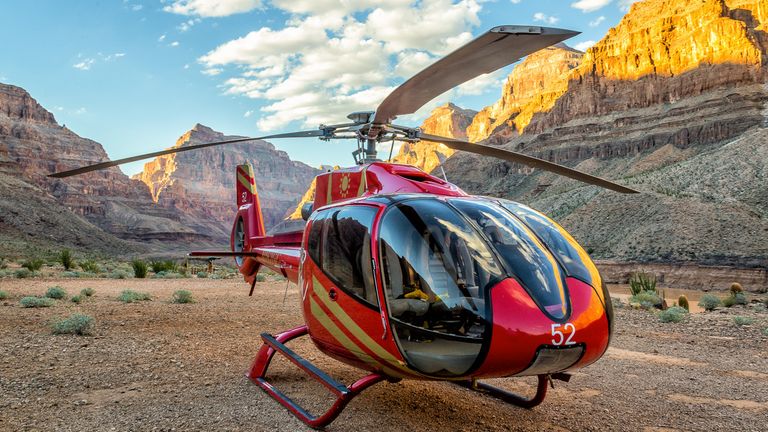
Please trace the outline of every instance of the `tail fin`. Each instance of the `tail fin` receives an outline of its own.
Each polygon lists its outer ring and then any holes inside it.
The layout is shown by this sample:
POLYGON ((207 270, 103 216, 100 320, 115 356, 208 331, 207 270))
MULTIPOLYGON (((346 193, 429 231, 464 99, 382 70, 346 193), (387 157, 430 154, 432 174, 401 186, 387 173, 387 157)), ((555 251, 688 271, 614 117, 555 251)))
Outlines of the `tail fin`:
POLYGON ((264 236, 266 233, 261 209, 252 166, 248 163, 237 166, 236 179, 237 204, 238 208, 243 205, 252 204, 252 208, 248 213, 250 219, 247 223, 249 227, 251 236, 264 236))

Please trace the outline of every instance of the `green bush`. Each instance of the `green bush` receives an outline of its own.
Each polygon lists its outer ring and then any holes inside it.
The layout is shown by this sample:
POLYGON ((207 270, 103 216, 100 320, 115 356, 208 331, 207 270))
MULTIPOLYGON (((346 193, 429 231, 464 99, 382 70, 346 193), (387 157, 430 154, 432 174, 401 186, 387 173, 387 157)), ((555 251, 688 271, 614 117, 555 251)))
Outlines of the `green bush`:
POLYGON ((655 292, 651 291, 643 291, 639 293, 630 297, 630 303, 636 303, 640 304, 643 309, 661 308, 662 304, 662 299, 655 292))
POLYGON ((621 309, 625 307, 625 305, 623 301, 619 298, 611 297, 611 301, 613 308, 617 309, 621 309))
POLYGON ((135 278, 146 278, 148 268, 146 263, 143 261, 138 259, 134 259, 131 263, 134 273, 135 278))
POLYGON ((660 312, 659 317, 660 321, 666 323, 671 322, 678 323, 682 321, 688 313, 688 311, 682 307, 677 306, 673 306, 665 310, 660 312))
POLYGON ((21 279, 28 278, 33 276, 33 272, 26 268, 22 268, 17 270, 14 272, 14 277, 21 279))
POLYGON ((6 291, 0 290, 0 300, 4 300, 8 298, 9 296, 8 292, 6 291))
POLYGON ((687 297, 684 295, 680 295, 678 299, 678 306, 682 307, 683 308, 687 311, 689 311, 689 303, 687 297))
POLYGON ((67 318, 56 322, 51 326, 54 334, 91 335, 92 334, 94 319, 89 316, 81 314, 74 314, 67 318))
POLYGON ((5 269, 8 267, 7 260, 6 262, 5 258, 0 258, 0 271, 1 269, 5 269))
POLYGON ((266 276, 262 274, 258 274, 257 276, 256 274, 256 281, 258 282, 262 282, 266 281, 266 276))
POLYGON ((45 298, 30 296, 25 296, 20 301, 20 305, 25 308, 35 308, 50 307, 54 305, 54 301, 49 298, 45 298))
POLYGON ((53 299, 58 299, 56 300, 64 299, 67 297, 67 293, 62 287, 58 286, 53 286, 55 287, 50 287, 46 292, 45 297, 53 299))
POLYGON ((632 295, 637 295, 644 291, 648 291, 655 292, 657 283, 656 277, 655 275, 638 272, 631 275, 629 280, 630 288, 632 295))
POLYGON ((206 278, 208 277, 208 273, 204 271, 201 271, 197 273, 197 277, 200 278, 206 278))
POLYGON ((74 303, 78 304, 82 302, 83 298, 81 295, 76 295, 72 297, 71 296, 71 301, 74 303))
POLYGON ((80 291, 80 294, 81 296, 90 297, 94 295, 95 291, 94 289, 89 287, 90 288, 85 288, 80 291))
POLYGON ((733 319, 734 323, 739 326, 747 325, 751 325, 754 321, 754 319, 749 317, 738 316, 734 316, 733 319))
POLYGON ((123 290, 116 300, 126 303, 131 303, 139 301, 147 301, 151 300, 151 296, 147 293, 140 293, 130 290, 123 290))
POLYGON ((763 329, 763 332, 762 330, 763 335, 768 337, 768 327, 767 327, 763 329))
POLYGON ((195 302, 190 291, 184 290, 176 290, 173 294, 171 301, 173 303, 184 304, 191 303, 195 302))
POLYGON ((80 266, 83 271, 90 273, 100 273, 101 269, 99 265, 93 260, 87 260, 80 263, 80 266))
POLYGON ((130 276, 127 272, 120 270, 115 270, 107 275, 108 278, 113 279, 126 279, 130 277, 130 276))
POLYGON ((24 268, 30 271, 31 272, 39 271, 42 267, 44 263, 45 262, 41 259, 29 259, 24 261, 21 265, 24 268))
POLYGON ((167 272, 177 272, 178 266, 174 261, 170 260, 163 261, 153 261, 149 264, 151 268, 154 273, 167 272))
POLYGON ((69 249, 65 249, 60 252, 59 257, 59 261, 63 266, 65 270, 69 270, 75 266, 74 259, 69 249))
POLYGON ((724 306, 729 308, 735 305, 747 305, 748 301, 746 297, 743 293, 736 293, 738 294, 728 296, 722 300, 724 306))
POLYGON ((707 311, 711 311, 721 305, 721 301, 720 298, 712 294, 704 294, 701 298, 698 305, 703 308, 707 311))

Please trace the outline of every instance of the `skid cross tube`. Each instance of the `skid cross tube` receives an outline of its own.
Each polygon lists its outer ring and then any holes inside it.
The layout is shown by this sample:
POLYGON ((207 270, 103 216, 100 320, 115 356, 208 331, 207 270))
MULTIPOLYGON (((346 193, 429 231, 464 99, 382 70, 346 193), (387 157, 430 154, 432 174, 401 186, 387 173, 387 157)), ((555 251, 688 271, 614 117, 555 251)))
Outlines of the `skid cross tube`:
POLYGON ((547 391, 547 386, 550 382, 550 375, 538 375, 538 381, 536 394, 531 399, 502 389, 491 385, 474 380, 456 381, 455 384, 465 387, 471 390, 480 392, 517 406, 528 409, 536 407, 544 401, 547 391))
POLYGON ((263 344, 256 357, 248 376, 253 382, 307 425, 313 428, 321 428, 331 423, 342 411, 353 398, 367 388, 387 378, 377 373, 372 373, 358 380, 349 387, 335 380, 310 362, 298 355, 284 344, 291 340, 306 335, 308 331, 307 326, 303 325, 274 336, 267 333, 261 333, 263 344), (273 357, 278 352, 283 355, 303 371, 322 384, 336 396, 335 402, 325 413, 319 416, 314 416, 286 395, 273 386, 266 378, 267 369, 273 357))

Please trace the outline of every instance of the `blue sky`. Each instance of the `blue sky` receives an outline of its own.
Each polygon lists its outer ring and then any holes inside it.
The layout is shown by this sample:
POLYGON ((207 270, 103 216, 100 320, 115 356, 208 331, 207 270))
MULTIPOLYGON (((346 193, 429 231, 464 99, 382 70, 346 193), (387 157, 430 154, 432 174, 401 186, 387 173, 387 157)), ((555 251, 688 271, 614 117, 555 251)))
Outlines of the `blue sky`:
MULTIPOLYGON (((535 24, 579 30, 583 33, 567 43, 585 50, 619 22, 632 0, 138 0, 85 1, 38 0, 0 2, 2 53, 0 57, 0 82, 24 87, 62 123, 80 135, 101 142, 112 159, 169 147, 197 122, 228 134, 252 136, 298 129, 311 129, 321 122, 343 122, 348 111, 371 110, 389 91, 413 73, 491 27, 504 24, 535 24)), ((485 76, 437 99, 422 111, 398 122, 417 125, 432 107, 450 100, 465 108, 480 109, 499 98, 501 82, 510 71, 510 67, 494 75, 485 76)), ((351 165, 352 142, 288 141, 272 142, 295 159, 312 165, 327 164, 351 165)), ((122 167, 130 175, 141 170, 143 162, 122 167)))

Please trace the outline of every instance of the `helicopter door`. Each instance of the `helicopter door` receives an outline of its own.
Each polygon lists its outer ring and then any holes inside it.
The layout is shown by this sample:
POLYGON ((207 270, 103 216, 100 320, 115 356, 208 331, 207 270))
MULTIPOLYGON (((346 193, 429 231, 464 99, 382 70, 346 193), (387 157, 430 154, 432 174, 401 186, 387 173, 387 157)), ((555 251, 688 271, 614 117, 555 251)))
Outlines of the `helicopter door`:
POLYGON ((501 267, 480 235, 460 214, 442 201, 435 199, 412 199, 396 204, 388 209, 382 218, 379 237, 382 272, 391 326, 401 351, 411 367, 423 373, 435 376, 458 376, 468 373, 477 362, 490 329, 489 315, 488 288, 505 277, 501 267))

